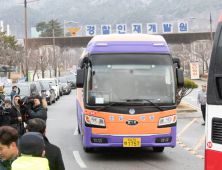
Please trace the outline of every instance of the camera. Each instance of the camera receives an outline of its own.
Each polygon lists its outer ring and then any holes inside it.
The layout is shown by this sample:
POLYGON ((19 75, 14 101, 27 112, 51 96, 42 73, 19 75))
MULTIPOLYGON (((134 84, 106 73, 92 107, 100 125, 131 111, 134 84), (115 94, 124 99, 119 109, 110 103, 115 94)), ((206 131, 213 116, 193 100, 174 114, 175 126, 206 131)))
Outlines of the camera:
POLYGON ((18 100, 18 104, 21 106, 23 106, 27 108, 32 108, 33 104, 34 106, 34 101, 33 97, 25 97, 23 98, 18 100))

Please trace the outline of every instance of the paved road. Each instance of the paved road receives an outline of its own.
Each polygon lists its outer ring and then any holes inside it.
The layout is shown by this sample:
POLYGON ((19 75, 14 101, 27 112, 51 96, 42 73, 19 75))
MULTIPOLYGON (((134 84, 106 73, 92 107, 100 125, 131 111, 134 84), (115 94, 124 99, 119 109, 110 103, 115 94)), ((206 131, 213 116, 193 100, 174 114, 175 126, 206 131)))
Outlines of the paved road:
MULTIPOLYGON (((75 90, 68 96, 64 96, 54 104, 48 107, 47 136, 49 138, 50 142, 60 147, 62 151, 63 159, 65 164, 66 170, 71 170, 84 169, 80 167, 85 165, 87 169, 91 169, 100 170, 109 169, 113 170, 118 169, 136 170, 134 169, 167 170, 192 170, 204 170, 204 160, 195 155, 191 152, 184 149, 187 147, 191 149, 195 148, 204 134, 204 128, 201 124, 202 119, 200 118, 195 121, 185 130, 184 127, 194 119, 178 119, 178 132, 184 131, 178 138, 178 143, 182 143, 184 144, 179 144, 174 148, 166 148, 163 153, 154 153, 151 148, 108 148, 110 149, 103 148, 97 149, 92 153, 85 153, 82 148, 83 147, 82 143, 81 136, 75 133, 77 125, 76 114, 76 91, 75 90), (76 151, 74 157, 73 151, 76 151), (184 147, 180 146, 182 145, 187 145, 184 147)), ((203 156, 204 156, 204 141, 196 152, 203 156)))

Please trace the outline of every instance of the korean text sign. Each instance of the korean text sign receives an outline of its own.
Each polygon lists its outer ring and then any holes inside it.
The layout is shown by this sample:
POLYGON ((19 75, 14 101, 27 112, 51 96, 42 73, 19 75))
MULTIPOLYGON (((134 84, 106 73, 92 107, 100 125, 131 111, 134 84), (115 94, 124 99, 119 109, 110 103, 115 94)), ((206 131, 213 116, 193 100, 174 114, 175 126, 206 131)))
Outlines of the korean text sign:
POLYGON ((191 62, 190 65, 190 67, 191 79, 199 79, 199 63, 197 62, 191 62))

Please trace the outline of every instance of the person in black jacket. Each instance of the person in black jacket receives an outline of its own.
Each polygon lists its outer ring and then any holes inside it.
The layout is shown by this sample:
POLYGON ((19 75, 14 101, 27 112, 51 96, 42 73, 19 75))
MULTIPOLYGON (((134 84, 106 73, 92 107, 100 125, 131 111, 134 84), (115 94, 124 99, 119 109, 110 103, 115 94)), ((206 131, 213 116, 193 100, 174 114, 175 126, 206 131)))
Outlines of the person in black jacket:
POLYGON ((0 119, 0 127, 5 126, 10 126, 11 120, 11 101, 9 100, 5 100, 5 108, 7 108, 7 112, 9 113, 3 113, 3 109, 1 106, 0 111, 1 112, 0 119))
POLYGON ((34 101, 34 103, 33 108, 28 108, 27 110, 28 118, 27 116, 27 121, 34 118, 39 118, 45 121, 47 120, 47 102, 44 100, 43 100, 41 96, 37 95, 33 97, 34 101))
POLYGON ((49 163, 50 170, 65 170, 65 169, 64 165, 60 148, 50 143, 46 136, 45 137, 46 131, 46 122, 41 119, 37 118, 36 118, 29 120, 27 123, 27 127, 26 132, 38 132, 42 134, 44 138, 45 146, 45 157, 48 159, 49 163))
MULTIPOLYGON (((13 98, 13 105, 11 109, 10 115, 11 119, 10 126, 14 128, 18 131, 19 135, 25 134, 24 133, 24 127, 22 121, 22 116, 20 110, 20 105, 18 104, 18 100, 22 98, 18 95, 15 95, 13 98)), ((5 104, 9 103, 9 101, 5 101, 5 104)))

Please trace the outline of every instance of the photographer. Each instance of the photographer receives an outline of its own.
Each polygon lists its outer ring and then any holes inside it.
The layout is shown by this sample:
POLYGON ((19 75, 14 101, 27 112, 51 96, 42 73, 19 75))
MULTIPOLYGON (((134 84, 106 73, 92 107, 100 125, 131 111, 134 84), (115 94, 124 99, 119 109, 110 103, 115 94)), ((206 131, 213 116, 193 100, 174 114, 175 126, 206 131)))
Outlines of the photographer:
POLYGON ((13 86, 12 89, 12 91, 10 95, 11 96, 11 100, 12 102, 15 95, 19 95, 20 93, 20 89, 18 87, 18 93, 16 93, 17 89, 17 86, 13 86))
POLYGON ((27 121, 34 118, 39 118, 45 121, 47 120, 47 102, 44 100, 43 100, 41 96, 37 95, 33 97, 34 101, 33 107, 28 107, 27 111, 28 117, 27 116, 27 121))
POLYGON ((19 106, 18 100, 22 99, 21 98, 19 95, 15 95, 13 99, 14 106, 13 104, 11 111, 11 112, 10 116, 11 114, 11 121, 10 126, 14 128, 18 131, 19 135, 25 134, 24 133, 24 127, 22 122, 22 118, 20 108, 20 104, 19 106))
POLYGON ((11 112, 11 101, 9 100, 5 100, 5 104, 1 99, 0 106, 0 126, 10 126, 11 118, 10 114, 11 112))

